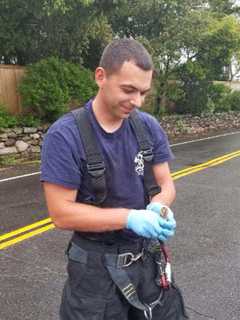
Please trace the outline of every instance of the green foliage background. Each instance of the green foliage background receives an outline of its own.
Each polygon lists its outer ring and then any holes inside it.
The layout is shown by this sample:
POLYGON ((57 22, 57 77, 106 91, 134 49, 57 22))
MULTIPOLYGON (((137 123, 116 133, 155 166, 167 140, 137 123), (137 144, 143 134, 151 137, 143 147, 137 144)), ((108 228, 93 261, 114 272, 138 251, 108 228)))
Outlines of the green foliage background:
POLYGON ((41 60, 37 63, 28 66, 26 75, 20 85, 19 90, 22 96, 23 102, 23 106, 26 108, 27 112, 32 114, 37 118, 44 122, 51 122, 55 120, 64 113, 68 111, 70 106, 73 105, 78 106, 83 104, 86 100, 95 95, 96 91, 96 86, 91 71, 77 65, 55 57, 49 57, 51 58, 41 60))
POLYGON ((28 0, 1 0, 0 5, 0 63, 11 64, 30 65, 28 75, 21 87, 21 91, 24 97, 24 105, 30 109, 34 107, 35 114, 45 121, 51 121, 67 110, 69 104, 76 100, 77 104, 86 101, 94 92, 92 81, 89 78, 89 72, 85 68, 92 70, 97 66, 99 58, 103 49, 109 41, 116 37, 134 37, 143 43, 153 56, 157 75, 154 88, 145 106, 148 111, 160 115, 165 112, 193 113, 212 112, 237 108, 239 95, 230 93, 228 98, 216 100, 212 92, 220 90, 212 85, 214 80, 231 80, 234 73, 232 66, 233 60, 240 63, 240 29, 239 16, 240 8, 236 1, 226 0, 116 0, 43 0, 36 1, 28 0))
POLYGON ((40 121, 32 115, 31 114, 25 115, 21 114, 17 116, 14 116, 10 114, 7 110, 6 106, 2 104, 0 104, 0 128, 4 128, 23 127, 36 127, 40 125, 40 121))

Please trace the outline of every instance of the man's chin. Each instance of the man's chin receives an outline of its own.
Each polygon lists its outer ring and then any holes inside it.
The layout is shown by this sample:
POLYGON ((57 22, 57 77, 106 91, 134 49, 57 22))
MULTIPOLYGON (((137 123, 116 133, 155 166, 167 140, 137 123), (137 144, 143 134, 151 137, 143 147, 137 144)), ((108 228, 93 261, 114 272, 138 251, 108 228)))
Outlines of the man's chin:
POLYGON ((129 117, 131 113, 132 112, 128 112, 126 113, 122 113, 120 116, 121 119, 125 119, 129 118, 129 117))
POLYGON ((125 110, 121 112, 120 116, 124 119, 124 118, 128 118, 130 115, 134 110, 135 109, 130 109, 132 110, 125 110))

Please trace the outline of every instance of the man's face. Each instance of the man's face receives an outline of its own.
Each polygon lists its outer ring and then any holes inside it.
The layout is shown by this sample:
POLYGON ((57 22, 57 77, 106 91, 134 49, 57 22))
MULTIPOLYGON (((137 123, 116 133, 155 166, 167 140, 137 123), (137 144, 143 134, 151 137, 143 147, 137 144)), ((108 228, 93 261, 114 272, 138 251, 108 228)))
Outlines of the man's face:
POLYGON ((99 87, 99 95, 100 99, 105 111, 111 116, 116 119, 124 119, 128 117, 130 113, 133 109, 137 107, 141 107, 148 92, 150 91, 152 78, 152 70, 148 71, 145 71, 141 69, 132 62, 125 62, 122 66, 119 71, 110 75, 107 75, 104 69, 100 68, 96 69, 96 81, 99 87))

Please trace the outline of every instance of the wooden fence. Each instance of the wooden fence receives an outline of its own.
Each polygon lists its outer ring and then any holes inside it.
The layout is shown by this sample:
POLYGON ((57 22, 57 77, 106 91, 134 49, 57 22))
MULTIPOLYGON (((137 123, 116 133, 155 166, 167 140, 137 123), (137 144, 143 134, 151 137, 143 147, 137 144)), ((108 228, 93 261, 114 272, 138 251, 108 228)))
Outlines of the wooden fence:
POLYGON ((18 114, 22 111, 21 104, 21 100, 20 96, 17 91, 18 85, 23 75, 24 75, 25 69, 24 67, 9 65, 1 65, 0 63, 0 103, 4 104, 7 108, 10 113, 14 114, 18 114))
MULTIPOLYGON (((22 77, 25 72, 25 67, 10 65, 4 65, 0 64, 0 103, 3 103, 7 108, 9 112, 13 114, 17 114, 21 113, 22 109, 21 104, 21 98, 19 94, 17 89, 22 77)), ((213 83, 221 83, 229 87, 233 90, 240 90, 240 81, 216 81, 213 83)))

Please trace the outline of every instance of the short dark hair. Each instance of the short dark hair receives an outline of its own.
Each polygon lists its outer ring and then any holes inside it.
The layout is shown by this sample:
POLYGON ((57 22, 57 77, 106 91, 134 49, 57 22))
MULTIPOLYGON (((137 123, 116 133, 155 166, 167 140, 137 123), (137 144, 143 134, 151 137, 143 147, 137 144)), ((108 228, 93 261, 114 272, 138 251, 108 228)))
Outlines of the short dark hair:
POLYGON ((105 69, 108 74, 111 74, 118 71, 122 67, 123 63, 131 61, 137 65, 141 69, 146 71, 153 70, 153 64, 151 56, 143 45, 137 41, 133 39, 123 38, 125 39, 118 39, 113 41, 107 45, 102 54, 100 61, 99 66, 105 69))

